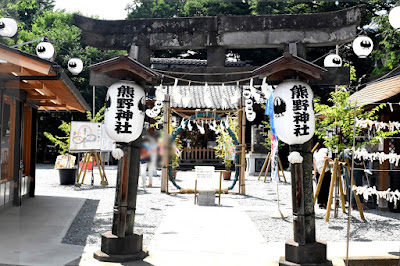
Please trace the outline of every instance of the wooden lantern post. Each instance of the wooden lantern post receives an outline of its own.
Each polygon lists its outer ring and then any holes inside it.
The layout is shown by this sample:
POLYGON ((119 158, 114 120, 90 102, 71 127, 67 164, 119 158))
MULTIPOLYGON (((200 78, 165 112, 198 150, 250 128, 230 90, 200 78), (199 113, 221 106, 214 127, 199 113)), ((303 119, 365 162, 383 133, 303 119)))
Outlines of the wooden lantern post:
MULTIPOLYGON (((137 195, 138 187, 141 139, 141 136, 134 141, 121 145, 124 155, 118 162, 118 169, 112 230, 101 235, 102 239, 101 250, 94 252, 94 257, 100 261, 111 262, 121 262, 144 259, 149 253, 143 249, 143 235, 134 231, 134 227, 137 195)), ((157 80, 157 74, 150 69, 131 58, 127 56, 119 56, 119 57, 99 63, 90 67, 91 72, 90 83, 94 86, 109 86, 120 80, 128 80, 133 81, 141 87, 146 89, 146 84, 154 84, 157 80)))
MULTIPOLYGON (((290 152, 295 151, 299 152, 303 158, 303 162, 291 164, 292 205, 293 215, 294 238, 287 241, 285 245, 285 256, 280 259, 280 265, 300 265, 304 264, 323 265, 327 264, 326 246, 326 242, 316 240, 315 231, 315 220, 313 191, 312 168, 313 163, 311 149, 311 141, 307 141, 306 143, 298 145, 290 145, 290 152)), ((290 53, 286 53, 281 57, 270 63, 257 69, 252 73, 262 78, 266 77, 270 84, 280 83, 286 79, 309 80, 317 81, 323 79, 323 75, 327 70, 311 63, 297 56, 298 51, 300 53, 306 50, 301 45, 295 44, 289 44, 287 47, 290 53)))

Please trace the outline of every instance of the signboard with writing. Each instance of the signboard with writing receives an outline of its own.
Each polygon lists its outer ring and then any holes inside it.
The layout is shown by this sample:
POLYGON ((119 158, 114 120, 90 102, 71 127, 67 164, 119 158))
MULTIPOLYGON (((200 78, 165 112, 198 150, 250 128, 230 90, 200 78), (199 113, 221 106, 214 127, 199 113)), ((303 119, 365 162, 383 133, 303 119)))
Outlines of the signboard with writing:
POLYGON ((212 178, 214 174, 215 170, 215 167, 211 166, 195 166, 196 177, 199 178, 212 178))

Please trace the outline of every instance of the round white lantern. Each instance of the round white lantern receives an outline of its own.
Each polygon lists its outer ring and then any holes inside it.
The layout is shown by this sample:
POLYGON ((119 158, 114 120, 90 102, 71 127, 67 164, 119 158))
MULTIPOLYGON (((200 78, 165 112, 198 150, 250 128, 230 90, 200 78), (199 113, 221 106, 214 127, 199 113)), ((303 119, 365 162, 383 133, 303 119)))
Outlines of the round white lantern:
POLYGON ((398 6, 394 8, 389 12, 388 20, 389 18, 389 24, 390 22, 391 26, 397 30, 399 30, 400 28, 400 6, 398 6))
POLYGON ((109 137, 117 142, 121 142, 128 143, 133 141, 140 137, 143 128, 145 113, 144 109, 145 103, 145 92, 142 87, 131 81, 120 81, 110 86, 107 92, 106 100, 105 121, 105 126, 106 132, 109 137))
POLYGON ((373 43, 372 39, 366 36, 359 36, 353 41, 353 45, 352 43, 354 53, 360 58, 365 58, 372 52, 373 48, 373 43))
POLYGON ((18 30, 18 26, 16 21, 14 19, 8 18, 1 18, 0 21, 0 36, 5 37, 11 38, 12 37, 16 34, 18 30))
POLYGON ((256 113, 253 111, 249 112, 246 112, 246 119, 250 122, 254 121, 256 117, 256 113))
POLYGON ((54 46, 49 42, 41 42, 37 45, 36 49, 36 53, 38 56, 39 57, 46 60, 51 60, 54 58, 55 52, 54 46))
POLYGON ((250 90, 244 90, 243 92, 243 96, 245 99, 249 99, 251 96, 252 95, 250 90))
POLYGON ((297 80, 288 80, 279 84, 275 90, 273 96, 273 104, 275 124, 276 132, 280 140, 290 145, 305 143, 313 137, 315 128, 315 117, 313 107, 313 92, 308 84, 297 80))
POLYGON ((324 66, 327 67, 341 67, 342 65, 342 59, 339 55, 333 54, 329 54, 329 55, 325 57, 324 62, 324 66))
POLYGON ((68 69, 73 75, 77 75, 82 72, 83 68, 83 63, 81 59, 77 58, 71 58, 68 62, 68 69))

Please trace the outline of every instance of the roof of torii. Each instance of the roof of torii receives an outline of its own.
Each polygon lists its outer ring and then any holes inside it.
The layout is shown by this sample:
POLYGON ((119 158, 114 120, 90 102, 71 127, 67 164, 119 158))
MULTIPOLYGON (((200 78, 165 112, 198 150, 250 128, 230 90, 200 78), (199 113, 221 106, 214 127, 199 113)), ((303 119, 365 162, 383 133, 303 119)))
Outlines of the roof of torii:
POLYGON ((82 29, 82 40, 85 44, 95 47, 106 49, 129 49, 132 45, 146 47, 153 49, 200 49, 213 46, 219 46, 231 49, 243 48, 247 49, 281 47, 287 43, 301 42, 310 47, 331 46, 352 41, 356 36, 356 30, 365 11, 365 5, 359 6, 338 11, 308 14, 291 14, 248 16, 191 17, 165 18, 153 18, 107 21, 109 20, 98 20, 74 14, 75 24, 82 29))

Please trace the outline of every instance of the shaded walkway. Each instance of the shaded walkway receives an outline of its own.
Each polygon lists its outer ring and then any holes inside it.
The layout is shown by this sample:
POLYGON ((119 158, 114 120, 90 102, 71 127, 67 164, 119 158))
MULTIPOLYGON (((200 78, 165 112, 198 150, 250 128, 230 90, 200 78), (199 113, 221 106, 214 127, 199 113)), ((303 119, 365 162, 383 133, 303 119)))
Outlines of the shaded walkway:
POLYGON ((63 265, 80 256, 84 247, 65 244, 61 243, 63 237, 85 201, 85 199, 80 198, 45 196, 37 196, 34 198, 28 198, 24 200, 21 207, 12 207, 5 209, 0 212, 0 263, 24 265, 63 265))

